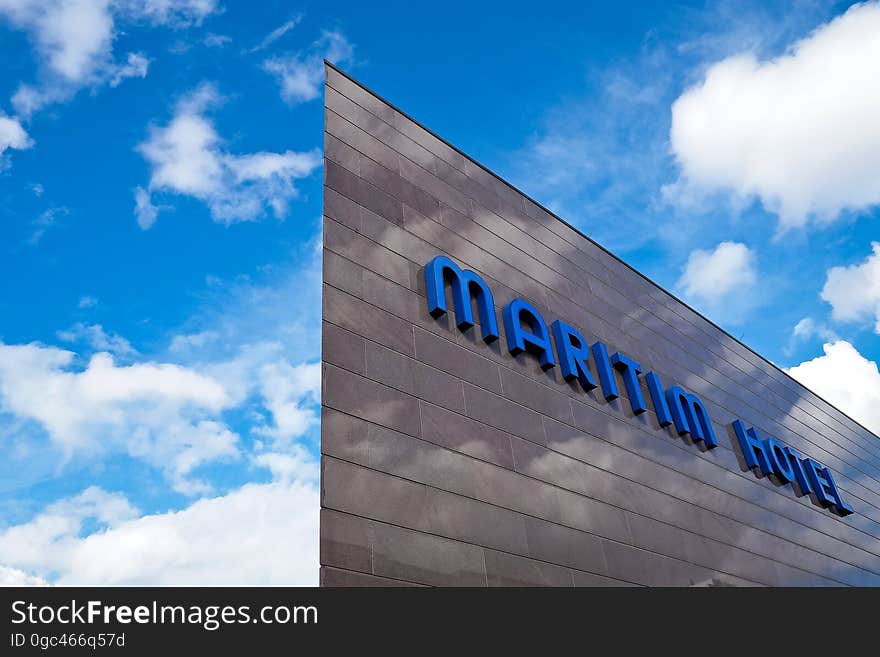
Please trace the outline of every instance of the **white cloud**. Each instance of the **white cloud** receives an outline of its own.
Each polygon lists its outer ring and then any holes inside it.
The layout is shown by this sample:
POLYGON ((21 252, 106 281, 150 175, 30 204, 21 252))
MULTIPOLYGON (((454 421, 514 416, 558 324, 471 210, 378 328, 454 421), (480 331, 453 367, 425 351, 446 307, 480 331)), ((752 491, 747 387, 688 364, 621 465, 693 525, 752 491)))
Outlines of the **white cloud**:
POLYGON ((285 452, 266 452, 256 455, 253 460, 256 465, 267 468, 271 471, 274 480, 291 483, 296 481, 310 483, 317 486, 319 477, 319 468, 301 445, 293 445, 285 452))
POLYGON ((792 333, 793 337, 803 339, 808 339, 817 336, 824 340, 835 341, 838 339, 834 331, 823 324, 818 323, 810 317, 805 317, 798 321, 794 327, 792 333))
POLYGON ((92 324, 76 323, 68 329, 56 333, 57 337, 64 342, 73 343, 83 342, 97 351, 105 351, 117 355, 133 355, 137 353, 128 340, 117 334, 106 332, 100 324, 92 324))
MULTIPOLYGON (((284 218, 289 201, 299 196, 294 182, 310 174, 322 164, 318 149, 306 152, 286 151, 282 153, 262 152, 238 155, 227 152, 206 111, 221 101, 215 87, 205 84, 178 102, 173 119, 166 126, 152 126, 148 140, 137 148, 152 168, 149 189, 149 193, 166 192, 192 196, 207 204, 214 220, 225 224, 260 219, 269 208, 276 217, 284 218)), ((136 192, 137 219, 142 228, 148 228, 155 220, 158 209, 152 203, 150 195, 139 188, 136 192)))
MULTIPOLYGON (((180 510, 143 515, 129 505, 108 503, 126 498, 114 493, 90 493, 93 504, 61 500, 22 524, 0 530, 0 578, 8 569, 10 578, 39 577, 58 584, 316 584, 318 564, 319 471, 313 448, 317 416, 320 337, 321 242, 318 235, 308 246, 297 249, 286 266, 260 268, 259 273, 208 287, 201 299, 204 305, 168 343, 178 349, 124 368, 104 352, 83 364, 70 352, 39 345, 0 345, 0 439, 10 446, 6 456, 24 469, 37 458, 29 452, 20 457, 15 448, 23 441, 6 440, 26 435, 26 448, 46 444, 42 454, 63 450, 99 466, 108 452, 126 454, 158 469, 178 491, 204 496, 209 482, 217 487, 218 497, 204 497, 180 510), (238 474, 272 479, 271 483, 252 483, 227 492, 227 478, 210 479, 211 470, 196 472, 197 465, 237 456, 238 474), (227 414, 248 424, 255 440, 239 442, 223 422, 227 414), (230 444, 236 450, 234 455, 224 453, 230 444), (164 363, 172 357, 181 364, 164 363)), ((64 462, 50 476, 65 476, 64 462)))
POLYGON ((215 331, 211 330, 206 330, 193 333, 174 335, 168 349, 173 352, 185 352, 195 348, 202 347, 218 338, 219 334, 215 331))
POLYGON ((40 514, 27 523, 10 527, 0 533, 0 562, 30 571, 39 571, 47 576, 63 567, 63 554, 68 546, 75 542, 82 530, 84 520, 93 519, 103 527, 112 527, 137 516, 138 512, 122 494, 110 493, 93 486, 72 497, 63 499, 50 505, 40 514))
POLYGON ((811 317, 804 317, 796 323, 792 330, 789 340, 783 351, 788 356, 792 355, 798 343, 805 342, 814 338, 818 338, 824 341, 831 342, 836 342, 839 338, 834 330, 824 323, 818 322, 811 317))
POLYGON ((29 574, 21 570, 16 569, 3 566, 0 566, 0 587, 37 586, 46 586, 50 583, 43 578, 29 574))
POLYGON ((202 41, 203 45, 210 48, 221 48, 231 42, 232 38, 226 35, 211 33, 206 35, 202 41))
POLYGON ((293 104, 312 100, 319 97, 324 74, 323 59, 339 64, 352 61, 353 47, 340 32, 325 31, 320 39, 315 42, 307 51, 289 55, 272 57, 263 63, 264 70, 276 77, 281 87, 281 96, 286 102, 293 104))
POLYGON ((18 113, 25 117, 47 105, 67 100, 84 87, 94 88, 107 84, 115 86, 128 77, 145 77, 150 60, 140 53, 128 53, 118 62, 114 52, 114 43, 118 37, 117 20, 145 20, 151 24, 177 28, 198 23, 217 8, 214 0, 0 0, 0 18, 5 18, 11 26, 27 33, 39 58, 39 84, 21 84, 13 96, 12 103, 18 113))
POLYGON ((135 214, 137 222, 141 229, 146 230, 150 228, 155 222, 159 213, 159 208, 153 204, 150 193, 139 185, 135 190, 135 214))
POLYGON ((140 53, 129 53, 125 64, 120 65, 113 73, 109 83, 111 87, 117 87, 124 79, 134 77, 145 78, 150 64, 150 60, 140 53))
POLYGON ((69 455, 91 455, 117 451, 145 461, 162 470, 176 490, 188 494, 209 490, 203 482, 192 478, 193 471, 200 465, 221 459, 235 458, 238 454, 238 436, 216 418, 222 411, 239 403, 217 379, 178 365, 148 362, 118 367, 109 353, 101 352, 93 355, 84 369, 76 370, 73 352, 36 344, 20 345, 0 344, 0 410, 23 420, 33 422, 43 428, 51 441, 69 455))
POLYGON ((701 83, 685 92, 672 106, 671 147, 682 169, 678 190, 729 191, 741 197, 758 197, 767 209, 778 214, 781 229, 805 225, 811 215, 823 221, 834 220, 843 210, 858 210, 880 203, 880 99, 880 38, 880 4, 873 2, 856 5, 793 46, 784 56, 760 62, 751 53, 732 56, 710 67, 701 83))
POLYGON ((288 464, 289 479, 266 484, 250 484, 220 497, 202 499, 180 511, 133 517, 124 497, 95 489, 85 491, 95 502, 90 507, 77 498, 56 503, 27 523, 0 531, 0 561, 14 568, 40 573, 57 584, 120 585, 316 585, 318 570, 318 525, 319 497, 316 483, 317 465, 302 459, 297 465, 288 464), (95 516, 104 527, 88 535, 80 536, 84 520, 95 516), (116 513, 107 514, 107 506, 114 505, 116 513))
POLYGON ((110 0, 0 0, 0 14, 5 15, 14 27, 27 31, 49 71, 69 82, 79 83, 90 77, 105 64, 111 49, 114 33, 113 17, 110 12, 110 0))
POLYGON ((274 29, 255 46, 245 51, 247 53, 251 53, 263 50, 281 38, 302 21, 302 15, 297 15, 288 20, 277 28, 274 29))
POLYGON ((94 307, 98 305, 98 301, 95 297, 86 295, 80 298, 78 302, 78 307, 81 309, 85 309, 94 307))
POLYGON ((181 28, 200 24, 208 16, 218 10, 218 0, 116 0, 115 4, 121 13, 126 13, 136 19, 145 19, 155 25, 162 25, 181 28))
POLYGON ((734 295, 739 296, 754 286, 757 280, 757 274, 754 254, 745 244, 733 242, 722 242, 712 251, 698 249, 691 252, 686 264, 678 285, 687 297, 694 298, 715 306, 727 301, 734 295))
POLYGON ((872 253, 861 263, 846 267, 838 266, 828 270, 825 284, 820 297, 832 305, 832 317, 839 321, 863 321, 874 320, 874 331, 880 335, 880 243, 872 242, 872 253))
POLYGON ((272 413, 273 425, 256 428, 256 432, 273 438, 278 441, 288 441, 302 435, 319 420, 311 406, 319 402, 321 375, 320 362, 304 363, 294 366, 286 362, 265 364, 259 371, 260 388, 265 407, 272 413))
POLYGON ((0 114, 0 156, 8 149, 24 150, 29 148, 33 145, 32 141, 18 119, 10 117, 0 114))
POLYGON ((27 243, 32 246, 38 245, 46 233, 48 231, 59 223, 59 217, 67 215, 69 212, 68 208, 62 206, 47 209, 30 222, 33 230, 27 240, 27 243))
POLYGON ((823 345, 824 355, 802 363, 786 370, 788 374, 875 433, 880 435, 880 406, 877 402, 880 397, 880 373, 876 362, 869 360, 859 353, 855 347, 847 341, 841 340, 823 345))

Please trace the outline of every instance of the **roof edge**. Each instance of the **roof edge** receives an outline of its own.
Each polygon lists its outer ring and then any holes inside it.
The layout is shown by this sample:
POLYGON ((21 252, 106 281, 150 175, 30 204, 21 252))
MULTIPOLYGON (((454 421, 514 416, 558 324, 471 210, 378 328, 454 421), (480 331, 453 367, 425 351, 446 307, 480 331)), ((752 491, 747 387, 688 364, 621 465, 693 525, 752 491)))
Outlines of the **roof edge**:
POLYGON ((479 167, 518 194, 527 199, 549 215, 588 241, 662 292, 666 294, 761 360, 841 414, 870 435, 879 440, 880 436, 829 401, 794 378, 777 365, 759 353, 687 303, 612 252, 566 220, 474 158, 429 128, 393 103, 374 91, 325 58, 324 64, 379 100, 421 128, 453 150, 479 167))

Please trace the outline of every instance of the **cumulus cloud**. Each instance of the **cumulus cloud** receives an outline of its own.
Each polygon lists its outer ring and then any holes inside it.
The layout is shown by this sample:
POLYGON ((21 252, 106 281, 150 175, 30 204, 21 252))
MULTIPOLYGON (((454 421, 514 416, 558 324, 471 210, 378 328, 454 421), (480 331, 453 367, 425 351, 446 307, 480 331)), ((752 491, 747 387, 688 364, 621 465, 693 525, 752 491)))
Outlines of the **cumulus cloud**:
MULTIPOLYGON (((317 239, 295 252, 289 265, 261 268, 259 280, 246 277, 208 287, 200 311, 170 339, 166 357, 129 356, 136 364, 124 366, 103 351, 84 362, 70 351, 38 345, 0 345, 0 440, 8 439, 7 457, 14 468, 33 463, 35 445, 46 455, 62 451, 99 465, 110 454, 127 454, 163 474, 173 489, 201 497, 179 509, 143 514, 121 494, 99 489, 53 503, 22 523, 0 529, 0 579, 68 584, 316 584, 318 563, 319 470, 313 442, 319 396, 321 241, 317 239), (228 468, 215 480, 211 469, 197 467, 233 458, 238 476, 251 476, 257 481, 229 490, 228 468), (224 420, 238 420, 253 440, 238 440, 224 420), (25 437, 23 457, 14 448, 25 437)), ((65 462, 49 476, 64 475, 65 462)), ((92 338, 87 324, 80 340, 92 338)))
POLYGON ((849 266, 837 266, 828 270, 826 280, 820 296, 832 306, 832 318, 841 321, 874 321, 874 331, 880 335, 880 243, 872 242, 872 253, 862 263, 849 266))
POLYGON ((204 84, 178 102, 173 117, 167 125, 151 127, 148 139, 137 148, 151 167, 151 176, 147 191, 140 188, 135 191, 137 220, 142 228, 149 228, 156 219, 158 208, 152 204, 151 194, 163 192, 191 196, 205 203, 215 221, 230 224, 235 222, 260 219, 269 209, 278 219, 286 216, 288 203, 299 195, 294 181, 307 176, 320 166, 321 158, 318 149, 306 152, 286 151, 282 153, 266 152, 234 154, 227 151, 207 112, 222 100, 213 85, 204 84))
POLYGON ((106 85, 116 86, 127 77, 145 77, 149 62, 142 53, 128 53, 118 61, 114 53, 114 43, 118 37, 117 19, 146 21, 153 25, 181 27, 200 22, 204 17, 216 10, 216 0, 0 0, 0 18, 4 19, 14 28, 26 32, 38 56, 38 84, 20 84, 12 99, 13 106, 19 114, 26 117, 49 104, 66 101, 82 88, 106 85))
POLYGON ((783 350, 786 356, 791 356, 794 352, 798 344, 817 338, 829 342, 836 342, 839 338, 835 331, 825 323, 816 321, 814 318, 808 316, 801 319, 797 322, 793 328, 786 345, 783 350))
POLYGON ((273 438, 278 441, 288 441, 293 438, 300 436, 317 423, 318 419, 313 407, 319 401, 321 374, 320 363, 303 363, 294 366, 286 362, 264 364, 259 373, 260 387, 265 406, 272 416, 273 424, 257 428, 257 432, 273 438))
POLYGON ((100 324, 86 324, 79 322, 67 329, 56 333, 57 337, 64 342, 73 343, 82 343, 86 344, 95 350, 109 352, 116 355, 133 355, 137 353, 128 340, 117 334, 110 332, 106 332, 100 324))
POLYGON ((316 585, 318 572, 318 522, 319 502, 316 464, 302 459, 297 466, 304 477, 259 484, 248 484, 223 496, 200 499, 183 510, 138 517, 124 496, 92 488, 74 498, 55 503, 27 523, 0 530, 0 564, 0 582, 7 574, 14 584, 30 576, 23 572, 39 573, 58 585, 316 585), (81 537, 85 520, 97 519, 100 529, 81 537))
POLYGON ((8 149, 24 150, 29 148, 33 145, 32 141, 18 119, 10 117, 0 114, 0 156, 8 149))
POLYGON ((42 577, 31 575, 21 570, 16 569, 4 566, 0 566, 0 586, 6 587, 29 586, 46 586, 50 583, 42 577))
POLYGON ((282 98, 289 104, 302 103, 319 97, 324 74, 323 59, 339 64, 352 61, 353 47, 341 33, 333 31, 325 31, 320 38, 306 51, 293 54, 281 55, 267 59, 263 64, 264 70, 273 75, 280 85, 282 98))
POLYGON ((821 221, 833 220, 846 210, 861 210, 880 202, 880 100, 880 38, 880 4, 874 2, 857 5, 791 46, 787 53, 769 61, 758 61, 751 53, 732 56, 710 67, 701 83, 686 91, 672 105, 671 147, 681 168, 681 180, 665 192, 687 196, 697 192, 722 190, 744 198, 758 197, 767 210, 777 213, 781 229, 804 226, 812 216, 821 221))
POLYGON ((691 252, 677 285, 687 297, 714 310, 721 310, 723 306, 731 309, 731 304, 740 310, 744 309, 743 303, 748 296, 743 294, 753 288, 757 280, 757 272, 754 253, 744 244, 733 242, 722 242, 712 251, 698 249, 691 252))
POLYGON ((122 64, 114 70, 110 78, 109 83, 111 87, 117 87, 124 79, 135 77, 142 78, 146 77, 150 60, 140 53, 129 53, 124 64, 122 64))
POLYGON ((78 307, 81 309, 85 309, 92 308, 98 305, 98 299, 92 296, 86 295, 81 297, 78 301, 78 307))
POLYGON ((876 403, 880 396, 880 373, 876 362, 867 359, 849 342, 841 340, 824 344, 823 355, 786 370, 787 373, 820 396, 846 413, 876 434, 880 434, 880 406, 876 403))
POLYGON ((238 435, 216 419, 219 413, 237 403, 220 382, 208 376, 178 365, 148 362, 118 367, 109 353, 97 352, 83 369, 76 370, 73 352, 39 344, 9 345, 0 343, 0 411, 41 426, 52 442, 69 455, 121 451, 163 470, 175 489, 188 495, 206 491, 210 488, 190 475, 202 464, 238 455, 238 435))

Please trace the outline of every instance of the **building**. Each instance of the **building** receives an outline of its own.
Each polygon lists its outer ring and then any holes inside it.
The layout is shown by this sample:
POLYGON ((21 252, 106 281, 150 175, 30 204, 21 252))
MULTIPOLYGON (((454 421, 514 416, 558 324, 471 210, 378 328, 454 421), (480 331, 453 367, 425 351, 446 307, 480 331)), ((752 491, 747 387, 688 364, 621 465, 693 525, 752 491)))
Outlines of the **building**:
POLYGON ((572 227, 340 71, 328 65, 325 99, 325 181, 324 196, 321 585, 471 585, 835 586, 880 585, 880 441, 867 430, 572 227))

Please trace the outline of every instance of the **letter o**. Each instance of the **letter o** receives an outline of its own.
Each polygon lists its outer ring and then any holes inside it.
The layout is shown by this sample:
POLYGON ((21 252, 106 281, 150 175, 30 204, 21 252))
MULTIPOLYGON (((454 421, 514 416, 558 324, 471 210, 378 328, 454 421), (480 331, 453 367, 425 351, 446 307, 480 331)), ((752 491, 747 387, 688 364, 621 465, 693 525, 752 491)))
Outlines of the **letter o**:
POLYGON ((775 439, 771 437, 764 440, 765 450, 766 451, 775 474, 785 483, 792 482, 795 478, 794 468, 789 460, 784 447, 775 439))

